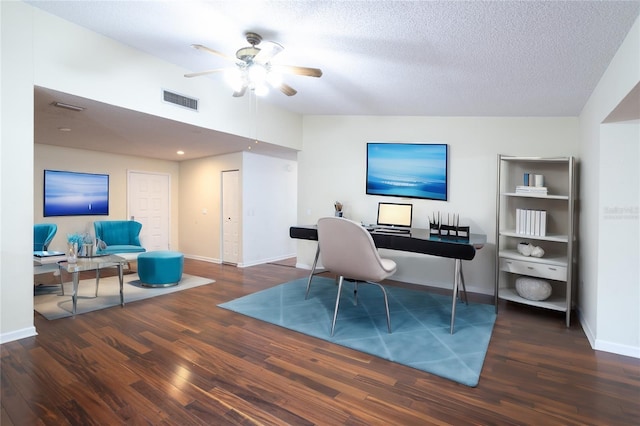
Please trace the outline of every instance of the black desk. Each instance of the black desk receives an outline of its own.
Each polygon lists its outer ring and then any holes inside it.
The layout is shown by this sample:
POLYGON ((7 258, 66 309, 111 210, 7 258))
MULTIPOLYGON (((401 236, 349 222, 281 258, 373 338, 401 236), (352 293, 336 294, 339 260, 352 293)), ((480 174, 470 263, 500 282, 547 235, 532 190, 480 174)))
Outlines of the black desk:
MULTIPOLYGON (((454 328, 456 302, 460 285, 462 286, 466 304, 466 291, 461 264, 461 260, 471 260, 475 257, 476 249, 482 248, 486 242, 486 234, 470 234, 468 240, 450 238, 431 235, 429 229, 411 228, 409 233, 387 233, 376 231, 370 231, 374 241, 378 248, 418 253, 454 259, 455 260, 451 323, 450 330, 453 334, 454 328)), ((317 228, 314 224, 306 226, 292 226, 289 233, 291 238, 318 241, 317 228)), ((320 252, 318 245, 308 282, 309 285, 315 272, 320 252)))

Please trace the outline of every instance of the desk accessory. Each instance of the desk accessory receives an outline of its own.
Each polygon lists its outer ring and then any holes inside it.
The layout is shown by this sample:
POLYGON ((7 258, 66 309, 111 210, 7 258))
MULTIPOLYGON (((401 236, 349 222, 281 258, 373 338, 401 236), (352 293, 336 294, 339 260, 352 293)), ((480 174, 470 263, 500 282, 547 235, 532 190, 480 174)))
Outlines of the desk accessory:
POLYGON ((334 215, 337 217, 343 217, 343 211, 342 213, 343 205, 339 202, 337 201, 334 203, 335 213, 334 215))
POLYGON ((65 255, 65 253, 60 251, 34 251, 34 256, 40 258, 63 256, 65 255))
POLYGON ((430 235, 455 239, 469 239, 470 230, 470 226, 459 226, 459 214, 453 214, 453 221, 451 221, 451 215, 447 212, 447 224, 441 223, 441 212, 433 213, 429 220, 430 235))

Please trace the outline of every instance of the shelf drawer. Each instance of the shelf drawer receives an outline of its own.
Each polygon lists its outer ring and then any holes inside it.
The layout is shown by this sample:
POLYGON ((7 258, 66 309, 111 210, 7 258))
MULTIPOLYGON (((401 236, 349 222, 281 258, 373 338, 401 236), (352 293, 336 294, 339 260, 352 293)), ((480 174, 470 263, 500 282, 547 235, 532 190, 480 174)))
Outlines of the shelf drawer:
POLYGON ((519 274, 562 281, 566 281, 567 277, 567 268, 563 266, 551 265, 542 263, 523 261, 504 258, 500 258, 500 269, 503 271, 519 274))

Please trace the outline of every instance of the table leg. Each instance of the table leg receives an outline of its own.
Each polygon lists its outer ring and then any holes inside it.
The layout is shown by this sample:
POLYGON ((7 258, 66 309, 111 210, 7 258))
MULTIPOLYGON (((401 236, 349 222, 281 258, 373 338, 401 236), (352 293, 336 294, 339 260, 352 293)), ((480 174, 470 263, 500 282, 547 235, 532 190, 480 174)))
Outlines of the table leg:
POLYGON ((73 286, 72 301, 72 314, 74 315, 76 314, 77 298, 79 283, 79 272, 77 271, 72 273, 72 282, 73 286))
POLYGON ((453 287, 452 302, 451 316, 450 333, 453 334, 454 332, 455 315, 457 298, 458 290, 460 282, 461 272, 461 260, 456 258, 455 262, 454 283, 453 287))
POLYGON ((318 244, 311 270, 308 280, 305 297, 305 301, 307 299, 310 289, 311 282, 316 268, 317 264, 319 258, 320 250, 319 244, 318 244))
POLYGON ((463 273, 462 264, 460 263, 459 273, 460 275, 460 282, 462 285, 462 290, 464 298, 464 303, 468 305, 468 299, 467 294, 464 277, 463 273))
POLYGON ((95 297, 99 296, 98 295, 98 291, 100 276, 100 270, 99 267, 96 271, 96 280, 95 297))
POLYGON ((120 292, 120 296, 121 306, 124 307, 124 303, 123 284, 123 265, 119 263, 118 268, 119 280, 120 292))

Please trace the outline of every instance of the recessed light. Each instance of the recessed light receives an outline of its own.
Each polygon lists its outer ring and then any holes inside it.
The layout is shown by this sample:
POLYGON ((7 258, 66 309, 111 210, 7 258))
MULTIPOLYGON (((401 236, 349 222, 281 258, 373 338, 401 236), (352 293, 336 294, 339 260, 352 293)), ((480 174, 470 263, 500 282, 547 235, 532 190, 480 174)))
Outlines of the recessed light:
POLYGON ((177 153, 179 155, 184 155, 185 153, 184 151, 180 150, 178 150, 177 153))
POLYGON ((71 128, 65 127, 59 127, 58 130, 62 132, 70 132, 71 130, 71 128))

